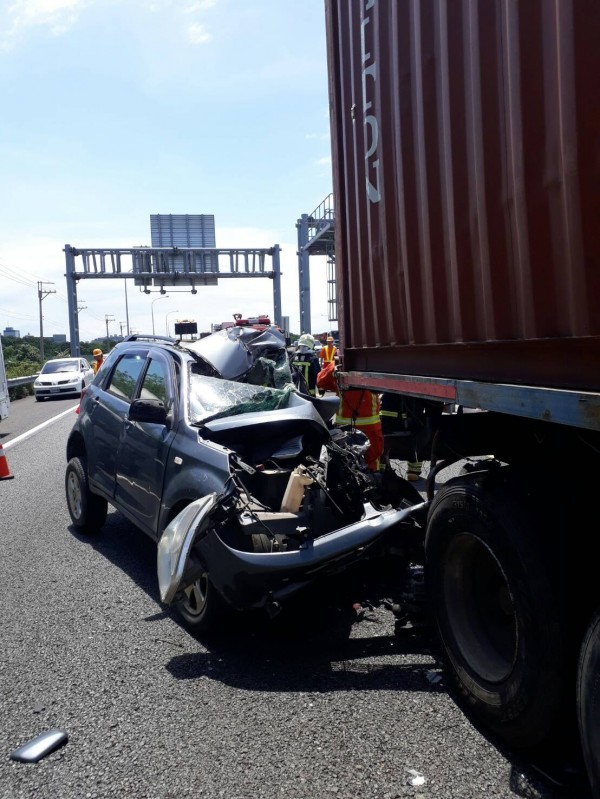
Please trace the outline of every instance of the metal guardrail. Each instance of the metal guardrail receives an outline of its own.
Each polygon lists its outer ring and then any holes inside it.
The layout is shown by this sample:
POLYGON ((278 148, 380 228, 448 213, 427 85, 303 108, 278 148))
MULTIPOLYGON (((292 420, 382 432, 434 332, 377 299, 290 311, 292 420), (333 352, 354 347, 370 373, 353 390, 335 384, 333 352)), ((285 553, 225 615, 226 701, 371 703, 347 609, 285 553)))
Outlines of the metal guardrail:
POLYGON ((24 385, 28 385, 34 382, 38 375, 39 374, 33 374, 35 375, 21 377, 17 378, 7 379, 7 384, 9 389, 24 385))

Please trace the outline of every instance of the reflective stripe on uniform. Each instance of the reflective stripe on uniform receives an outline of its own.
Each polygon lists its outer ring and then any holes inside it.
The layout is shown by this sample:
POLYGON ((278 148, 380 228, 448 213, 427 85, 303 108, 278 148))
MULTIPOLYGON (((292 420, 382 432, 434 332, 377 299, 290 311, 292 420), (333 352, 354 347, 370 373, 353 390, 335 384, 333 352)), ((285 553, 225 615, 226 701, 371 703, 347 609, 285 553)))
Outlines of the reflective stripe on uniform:
POLYGON ((370 417, 358 417, 356 420, 336 414, 336 424, 341 425, 353 425, 358 427, 361 426, 366 426, 380 423, 380 419, 378 415, 370 417))

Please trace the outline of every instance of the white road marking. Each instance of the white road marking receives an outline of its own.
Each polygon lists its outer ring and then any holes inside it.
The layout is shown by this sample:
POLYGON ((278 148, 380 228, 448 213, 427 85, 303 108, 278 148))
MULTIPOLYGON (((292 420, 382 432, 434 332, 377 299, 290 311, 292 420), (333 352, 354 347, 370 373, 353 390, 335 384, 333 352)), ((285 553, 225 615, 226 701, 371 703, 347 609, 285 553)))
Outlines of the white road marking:
POLYGON ((76 405, 42 423, 23 434, 3 444, 3 450, 6 450, 15 444, 20 442, 28 438, 37 432, 66 415, 75 411, 78 406, 76 405))

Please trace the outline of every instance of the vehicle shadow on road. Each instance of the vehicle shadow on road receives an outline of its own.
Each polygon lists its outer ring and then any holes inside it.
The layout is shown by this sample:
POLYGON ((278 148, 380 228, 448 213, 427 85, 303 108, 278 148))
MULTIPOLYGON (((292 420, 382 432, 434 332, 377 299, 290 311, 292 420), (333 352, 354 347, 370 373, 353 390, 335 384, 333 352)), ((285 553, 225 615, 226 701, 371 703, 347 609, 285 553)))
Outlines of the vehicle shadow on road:
MULTIPOLYGON (((219 636, 189 640, 194 650, 172 656, 165 663, 166 670, 178 680, 195 680, 207 677, 244 691, 327 693, 358 691, 394 691, 449 695, 468 718, 468 711, 446 685, 431 629, 398 622, 389 607, 381 599, 389 594, 387 584, 379 585, 354 573, 349 580, 338 578, 296 598, 274 619, 270 620, 263 613, 253 612, 234 617, 229 627, 219 636)), ((174 623, 183 628, 176 610, 161 605, 156 575, 156 544, 117 512, 110 511, 102 533, 93 537, 82 537, 71 527, 72 534, 84 544, 91 546, 126 574, 157 604, 157 612, 145 620, 151 622, 171 618, 174 623)), ((532 799, 592 799, 578 763, 572 771, 570 759, 562 756, 561 743, 534 762, 508 750, 473 719, 469 720, 511 764, 511 789, 516 796, 532 799)))
POLYGON ((123 572, 159 604, 160 600, 156 572, 156 563, 157 547, 153 541, 117 511, 110 508, 104 526, 99 533, 91 535, 80 534, 72 524, 68 528, 73 537, 85 545, 90 546, 123 572))
MULTIPOLYGON (((195 651, 175 657, 166 666, 177 679, 196 679, 209 671, 212 678, 220 679, 214 663, 216 656, 223 671, 222 677, 240 688, 270 690, 312 690, 308 684, 325 677, 324 686, 333 679, 339 689, 344 682, 348 690, 358 687, 385 690, 405 682, 413 690, 438 691, 441 678, 431 652, 428 630, 415 627, 401 629, 390 609, 382 604, 382 597, 389 595, 389 585, 378 586, 372 575, 353 571, 347 578, 338 577, 305 592, 289 602, 279 616, 270 620, 262 610, 234 615, 228 628, 219 637, 203 638, 198 641, 205 651, 195 651), (413 663, 399 668, 396 661, 399 656, 414 656, 413 663), (248 663, 248 650, 253 652, 251 669, 248 663), (281 677, 274 681, 271 672, 275 669, 281 677), (377 658, 377 663, 358 662, 377 658)), ((158 605, 152 620, 170 618, 183 628, 176 610, 161 604, 156 573, 156 544, 119 513, 111 510, 101 533, 94 536, 82 536, 71 527, 71 533, 84 545, 90 546, 121 570, 158 605)))

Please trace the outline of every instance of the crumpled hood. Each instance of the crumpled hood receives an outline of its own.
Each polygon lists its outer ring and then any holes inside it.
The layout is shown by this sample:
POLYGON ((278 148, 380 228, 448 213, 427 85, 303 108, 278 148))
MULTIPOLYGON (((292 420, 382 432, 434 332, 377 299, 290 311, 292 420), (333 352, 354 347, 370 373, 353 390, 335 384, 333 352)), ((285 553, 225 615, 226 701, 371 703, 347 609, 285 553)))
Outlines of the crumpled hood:
POLYGON ((228 329, 216 332, 197 341, 181 345, 206 361, 222 378, 235 381, 244 377, 261 358, 266 358, 278 364, 287 361, 284 336, 277 328, 272 327, 262 331, 247 327, 235 326, 228 329))

